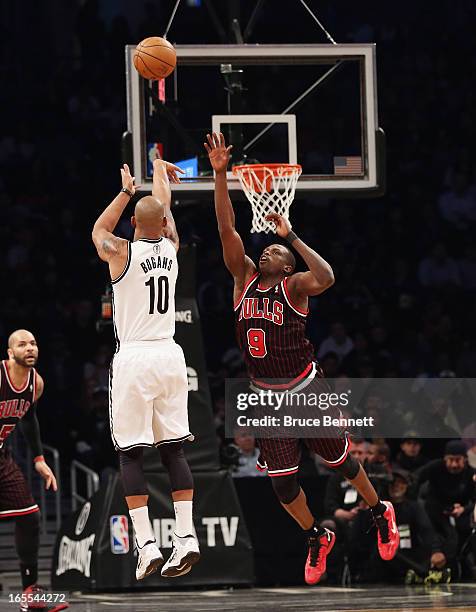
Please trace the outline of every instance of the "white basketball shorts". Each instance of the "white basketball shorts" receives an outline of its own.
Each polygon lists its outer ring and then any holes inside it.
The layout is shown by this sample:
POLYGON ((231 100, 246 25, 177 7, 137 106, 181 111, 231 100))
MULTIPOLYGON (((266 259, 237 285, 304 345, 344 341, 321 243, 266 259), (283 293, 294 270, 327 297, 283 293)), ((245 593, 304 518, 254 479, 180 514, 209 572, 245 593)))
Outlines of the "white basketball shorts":
POLYGON ((187 405, 188 397, 188 384, 186 366, 182 348, 172 339, 122 344, 113 358, 110 370, 110 422, 112 438, 116 449, 127 450, 136 446, 151 446, 193 439, 189 429, 187 405))

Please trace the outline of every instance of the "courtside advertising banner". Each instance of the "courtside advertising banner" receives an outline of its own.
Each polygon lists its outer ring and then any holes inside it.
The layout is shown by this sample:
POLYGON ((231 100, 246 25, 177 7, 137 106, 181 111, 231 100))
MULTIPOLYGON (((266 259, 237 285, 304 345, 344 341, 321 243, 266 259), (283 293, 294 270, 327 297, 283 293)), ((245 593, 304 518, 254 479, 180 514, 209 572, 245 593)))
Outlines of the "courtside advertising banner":
MULTIPOLYGON (((51 580, 53 588, 60 591, 77 589, 90 590, 173 587, 206 585, 251 584, 254 578, 253 555, 250 540, 230 474, 226 470, 213 473, 195 472, 194 523, 201 550, 201 558, 189 574, 173 579, 162 578, 159 572, 138 583, 135 577, 137 557, 134 545, 134 532, 125 501, 123 489, 118 476, 114 476, 84 505, 64 522, 58 534, 55 547, 51 580)), ((149 495, 149 514, 157 543, 166 560, 172 551, 172 538, 175 522, 168 477, 165 473, 147 476, 149 495)))

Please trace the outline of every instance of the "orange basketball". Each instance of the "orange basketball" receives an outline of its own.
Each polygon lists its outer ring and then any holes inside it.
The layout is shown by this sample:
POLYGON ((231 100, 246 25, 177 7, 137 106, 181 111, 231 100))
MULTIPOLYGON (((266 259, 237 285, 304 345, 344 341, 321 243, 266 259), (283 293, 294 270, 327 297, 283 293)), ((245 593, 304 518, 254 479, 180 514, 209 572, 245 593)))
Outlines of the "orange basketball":
POLYGON ((134 52, 133 59, 134 66, 137 70, 145 79, 156 80, 164 78, 170 75, 173 71, 176 65, 176 52, 172 44, 165 39, 160 37, 148 37, 141 41, 137 46, 134 52))

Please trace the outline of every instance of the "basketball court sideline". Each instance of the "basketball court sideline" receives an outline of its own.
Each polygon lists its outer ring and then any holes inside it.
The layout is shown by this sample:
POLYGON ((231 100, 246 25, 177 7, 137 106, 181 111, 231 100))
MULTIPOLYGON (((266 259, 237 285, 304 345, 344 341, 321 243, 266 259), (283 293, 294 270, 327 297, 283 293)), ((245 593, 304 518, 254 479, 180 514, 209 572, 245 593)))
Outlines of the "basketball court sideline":
MULTIPOLYGON (((279 609, 315 612, 380 612, 392 610, 399 610, 407 612, 420 612, 424 610, 461 612, 475 610, 476 585, 467 584, 424 587, 406 587, 402 586, 388 587, 383 591, 381 587, 358 587, 352 588, 330 587, 309 587, 234 589, 195 591, 183 590, 179 591, 94 594, 71 594, 69 600, 76 612, 96 612, 110 610, 126 610, 130 612, 148 612, 154 610, 165 612, 175 612, 179 610, 193 610, 193 612, 232 611, 250 611, 271 612, 279 609)), ((4 595, 0 601, 0 612, 11 611, 14 604, 8 602, 8 595, 4 595)))

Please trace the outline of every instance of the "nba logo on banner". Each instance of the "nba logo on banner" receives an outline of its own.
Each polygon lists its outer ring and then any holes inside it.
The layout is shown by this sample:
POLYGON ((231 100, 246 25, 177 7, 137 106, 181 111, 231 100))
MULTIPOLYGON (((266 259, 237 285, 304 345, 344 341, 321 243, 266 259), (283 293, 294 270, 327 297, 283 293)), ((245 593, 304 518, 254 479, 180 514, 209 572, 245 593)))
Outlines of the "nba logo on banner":
POLYGON ((127 554, 129 551, 129 539, 128 520, 125 515, 114 515, 110 517, 111 551, 115 554, 127 554))

